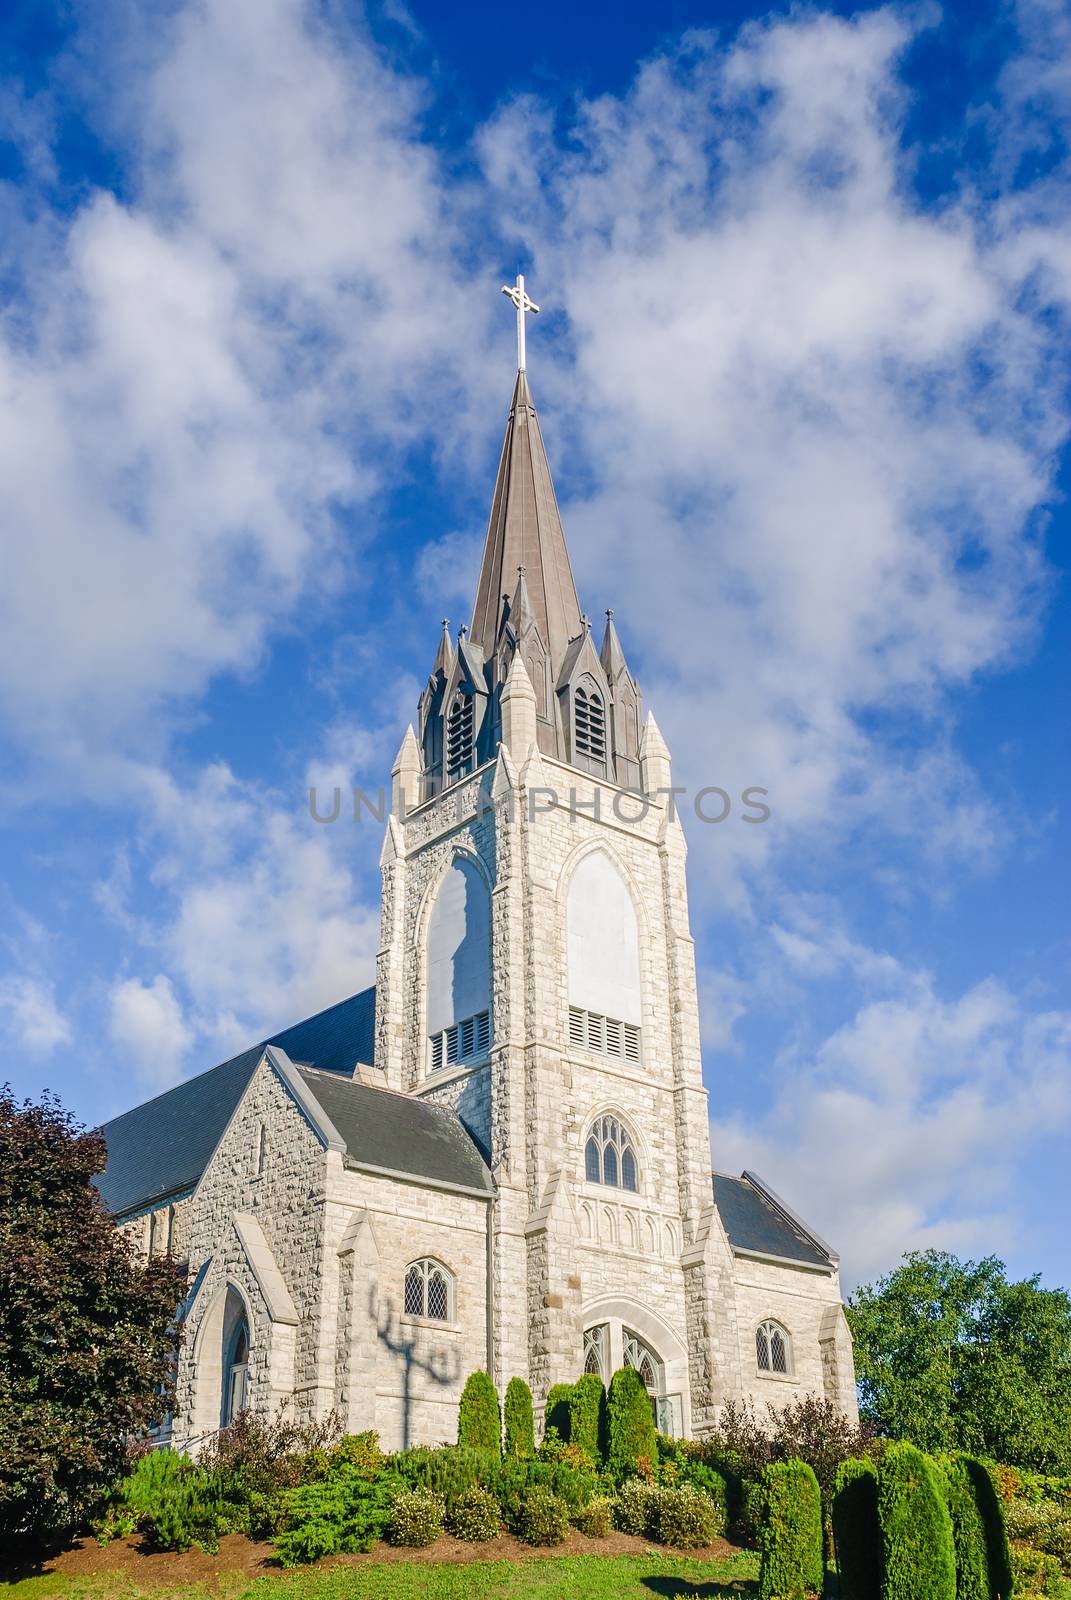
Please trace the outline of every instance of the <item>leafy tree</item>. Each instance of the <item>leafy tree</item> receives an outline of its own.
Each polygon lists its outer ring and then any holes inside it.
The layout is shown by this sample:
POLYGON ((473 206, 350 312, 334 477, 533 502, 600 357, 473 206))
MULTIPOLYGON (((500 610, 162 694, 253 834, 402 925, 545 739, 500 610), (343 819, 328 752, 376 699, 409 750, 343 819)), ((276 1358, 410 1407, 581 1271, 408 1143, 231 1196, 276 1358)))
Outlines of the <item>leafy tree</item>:
POLYGON ((854 1338, 862 1415, 887 1437, 911 1440, 929 1452, 961 1451, 1044 1472, 1071 1472, 1071 1297, 1065 1291, 1042 1289, 1036 1276, 1019 1283, 1009 1283, 1004 1265, 996 1257, 966 1263, 944 1252, 910 1253, 893 1273, 854 1294, 847 1311, 854 1338))
POLYGON ((91 1180, 105 1168, 104 1139, 81 1129, 53 1096, 19 1104, 6 1086, 0 1087, 0 1542, 74 1524, 123 1467, 125 1439, 160 1423, 171 1402, 175 1309, 184 1289, 182 1276, 172 1261, 158 1258, 144 1265, 104 1210, 91 1180))

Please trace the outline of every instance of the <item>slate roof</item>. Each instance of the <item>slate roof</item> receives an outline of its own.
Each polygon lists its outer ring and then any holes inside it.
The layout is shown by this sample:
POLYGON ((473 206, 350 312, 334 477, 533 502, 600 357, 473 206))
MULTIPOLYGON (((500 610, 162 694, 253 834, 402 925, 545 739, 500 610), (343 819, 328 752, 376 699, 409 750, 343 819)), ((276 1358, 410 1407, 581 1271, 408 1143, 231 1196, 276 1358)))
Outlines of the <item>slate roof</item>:
POLYGON ((378 1168, 491 1194, 494 1189, 492 1176, 470 1135, 452 1110, 430 1102, 317 1070, 298 1067, 299 1074, 346 1145, 347 1163, 378 1168))
POLYGON ((108 1166, 96 1181, 104 1203, 113 1214, 124 1214, 195 1187, 268 1043, 281 1046, 295 1063, 310 1063, 325 1071, 349 1075, 357 1062, 373 1063, 375 990, 373 986, 277 1034, 216 1067, 109 1121, 101 1129, 108 1147, 108 1166))
POLYGON ((829 1269, 836 1264, 837 1256, 815 1235, 751 1172, 737 1178, 715 1172, 712 1176, 714 1199, 731 1246, 735 1250, 747 1251, 829 1269))

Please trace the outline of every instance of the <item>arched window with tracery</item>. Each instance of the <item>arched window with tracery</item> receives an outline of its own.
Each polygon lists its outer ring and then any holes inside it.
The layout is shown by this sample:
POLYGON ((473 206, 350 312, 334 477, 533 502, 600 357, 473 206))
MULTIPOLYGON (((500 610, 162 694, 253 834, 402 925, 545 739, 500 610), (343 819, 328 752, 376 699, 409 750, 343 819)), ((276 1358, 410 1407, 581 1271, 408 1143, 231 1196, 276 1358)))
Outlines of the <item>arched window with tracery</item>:
POLYGON ((780 1375, 788 1375, 791 1370, 791 1340, 788 1331, 776 1321, 768 1320, 760 1324, 756 1331, 756 1348, 758 1371, 780 1375))
POLYGON ((584 1351, 583 1370, 585 1374, 592 1374, 605 1378, 608 1365, 608 1337, 609 1329, 605 1323, 586 1330, 584 1334, 584 1351))
POLYGON ((573 698, 573 736, 574 758, 576 764, 599 774, 605 774, 607 753, 606 712, 603 696, 592 680, 586 676, 576 688, 573 698))
POLYGON ((656 1397, 662 1394, 664 1385, 663 1380, 663 1366, 656 1354, 635 1334, 626 1329, 623 1333, 623 1353, 625 1366, 630 1367, 637 1371, 649 1395, 656 1397))
POLYGON ((446 742, 447 779, 454 782, 474 769, 474 704, 472 695, 459 688, 450 709, 447 719, 446 742))
POLYGON ((597 1118, 588 1136, 585 1147, 585 1176, 588 1181, 638 1192, 638 1164, 634 1145, 630 1135, 615 1116, 605 1115, 597 1118))
POLYGON ((404 1307, 406 1315, 442 1321, 454 1321, 454 1281, 452 1275, 437 1261, 427 1258, 410 1264, 406 1271, 404 1289, 404 1307))

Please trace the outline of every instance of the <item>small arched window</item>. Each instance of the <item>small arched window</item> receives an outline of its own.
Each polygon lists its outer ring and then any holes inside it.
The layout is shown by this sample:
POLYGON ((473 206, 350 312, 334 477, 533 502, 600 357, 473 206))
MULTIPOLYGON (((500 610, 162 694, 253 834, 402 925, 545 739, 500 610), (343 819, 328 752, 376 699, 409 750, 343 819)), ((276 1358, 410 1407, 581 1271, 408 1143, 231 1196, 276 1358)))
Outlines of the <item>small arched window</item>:
POLYGON ((597 1119, 590 1132, 585 1147, 585 1176, 588 1181, 625 1189, 631 1192, 638 1192, 638 1168, 635 1149, 630 1136, 617 1119, 611 1116, 603 1116, 597 1119))
POLYGON ((605 1378, 608 1362, 608 1325, 602 1324, 586 1330, 584 1334, 584 1353, 583 1372, 605 1378))
POLYGON ((776 1322, 769 1320, 760 1324, 756 1331, 756 1345, 757 1365, 759 1371, 782 1375, 789 1375, 791 1368, 791 1340, 787 1330, 776 1322))
POLYGON ((625 1329, 624 1333, 623 1350, 625 1366, 630 1367, 637 1371, 648 1393, 652 1395, 660 1395, 663 1391, 663 1371, 662 1364, 656 1354, 636 1335, 625 1329))
POLYGON ((407 1315, 443 1321, 454 1321, 454 1279, 441 1264, 431 1259, 423 1259, 409 1265, 406 1272, 404 1290, 404 1308, 407 1315))
POLYGON ((603 697, 593 683, 587 681, 576 688, 573 701, 574 719, 574 755, 578 758, 584 758, 583 764, 604 772, 606 760, 606 715, 603 697))
POLYGON ((473 770, 473 748, 474 712, 473 697, 459 689, 448 714, 446 740, 447 775, 450 780, 455 780, 473 770))

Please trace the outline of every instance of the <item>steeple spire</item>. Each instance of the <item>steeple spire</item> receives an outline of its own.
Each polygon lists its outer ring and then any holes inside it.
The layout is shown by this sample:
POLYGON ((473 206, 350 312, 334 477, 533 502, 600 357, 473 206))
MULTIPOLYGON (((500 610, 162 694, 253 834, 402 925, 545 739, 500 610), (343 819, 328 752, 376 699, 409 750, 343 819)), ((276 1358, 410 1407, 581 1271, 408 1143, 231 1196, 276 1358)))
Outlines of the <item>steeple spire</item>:
POLYGON ((525 372, 520 370, 516 380, 495 487, 472 620, 471 637, 488 658, 494 650, 500 618, 502 594, 513 589, 518 568, 523 566, 532 615, 556 672, 568 645, 581 631, 580 608, 540 428, 525 372))

